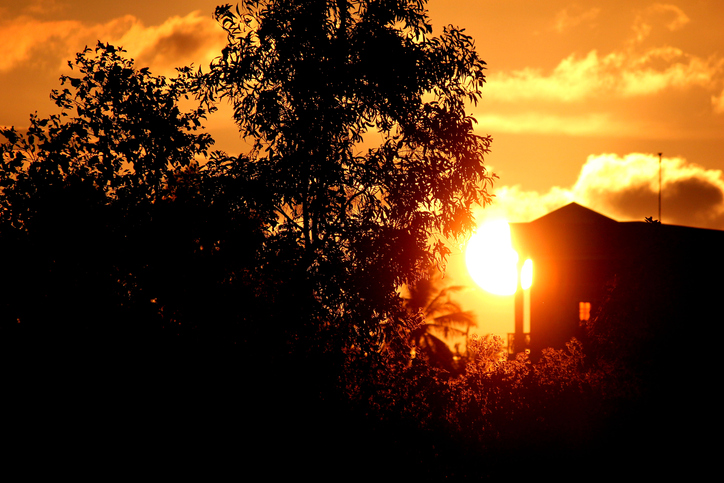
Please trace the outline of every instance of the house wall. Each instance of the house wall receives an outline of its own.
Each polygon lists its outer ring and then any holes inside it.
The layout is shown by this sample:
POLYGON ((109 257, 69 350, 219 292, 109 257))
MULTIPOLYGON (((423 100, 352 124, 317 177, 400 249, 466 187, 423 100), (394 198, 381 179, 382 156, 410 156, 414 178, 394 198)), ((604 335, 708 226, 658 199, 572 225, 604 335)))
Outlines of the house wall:
MULTIPOLYGON (((678 312, 669 311, 668 317, 677 317, 682 327, 707 319, 717 324, 724 322, 724 318, 716 308, 716 301, 724 290, 720 275, 724 270, 724 232, 667 225, 656 225, 640 222, 619 223, 578 205, 572 204, 532 222, 511 224, 511 236, 514 247, 523 260, 530 257, 533 261, 534 280, 530 292, 530 347, 532 358, 538 358, 543 348, 550 347, 561 349, 572 338, 584 336, 579 317, 579 302, 591 302, 591 318, 595 316, 607 299, 609 289, 618 277, 635 277, 643 284, 675 286, 672 297, 681 296, 672 306, 678 312), (654 280, 654 272, 665 273, 669 281, 654 280), (663 267, 663 271, 649 269, 657 265, 663 267)), ((516 340, 522 340, 522 335, 516 335, 516 340)), ((523 310, 518 303, 516 310, 523 310)))

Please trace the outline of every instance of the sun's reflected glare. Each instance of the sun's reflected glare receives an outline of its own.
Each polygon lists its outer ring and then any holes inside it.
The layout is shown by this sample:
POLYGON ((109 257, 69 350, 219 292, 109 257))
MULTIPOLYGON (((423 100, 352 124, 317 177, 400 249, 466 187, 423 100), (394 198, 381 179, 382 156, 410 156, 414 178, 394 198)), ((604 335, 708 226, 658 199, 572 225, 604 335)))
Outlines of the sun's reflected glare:
POLYGON ((491 293, 499 295, 513 295, 516 291, 518 282, 517 273, 518 254, 513 248, 511 243, 510 226, 505 220, 496 220, 483 223, 469 240, 466 249, 466 265, 473 281, 483 289, 491 293))
POLYGON ((522 290, 527 290, 531 287, 533 279, 533 268, 531 259, 526 259, 522 266, 521 271, 520 280, 522 290))

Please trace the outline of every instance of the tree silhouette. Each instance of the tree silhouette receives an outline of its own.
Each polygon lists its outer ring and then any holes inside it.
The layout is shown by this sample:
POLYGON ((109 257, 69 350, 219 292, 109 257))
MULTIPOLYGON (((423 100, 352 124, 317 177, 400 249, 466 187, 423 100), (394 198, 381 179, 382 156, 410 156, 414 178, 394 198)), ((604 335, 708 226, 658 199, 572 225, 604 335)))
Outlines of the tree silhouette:
MULTIPOLYGON (((446 243, 472 231, 474 204, 487 205, 493 176, 483 164, 492 139, 475 134, 467 107, 481 98, 485 65, 476 53, 471 37, 451 26, 435 37, 421 1, 245 1, 236 10, 228 5, 217 8, 216 17, 228 34, 228 44, 205 72, 182 68, 174 79, 158 77, 123 57, 123 50, 104 43, 80 53, 72 64, 78 76, 62 76, 63 89, 51 94, 62 113, 44 120, 32 115, 29 131, 3 130, 0 175, 0 248, 7 258, 0 295, 0 317, 3 327, 25 338, 24 349, 43 338, 54 354, 80 353, 91 346, 106 357, 84 358, 102 379, 100 360, 129 364, 143 348, 159 352, 167 365, 163 347, 181 348, 194 361, 177 368, 185 385, 189 374, 213 375, 219 387, 233 387, 238 413, 252 416, 243 433, 266 439, 284 433, 301 462, 324 453, 330 461, 362 457, 337 441, 343 437, 361 451, 374 451, 375 428, 369 428, 369 401, 426 387, 445 388, 428 366, 410 368, 421 375, 414 382, 406 381, 410 334, 416 325, 397 289, 420 279, 431 265, 442 265, 448 253, 446 243), (210 151, 213 139, 198 129, 218 101, 230 101, 241 134, 254 148, 238 157, 210 151), (300 451, 312 430, 328 435, 323 448, 300 451), (232 354, 234 364, 195 364, 200 359, 215 360, 218 353, 232 354), (178 105, 196 95, 200 106, 184 111, 178 105), (349 417, 359 401, 368 403, 349 417), (232 368, 243 374, 223 377, 232 368)), ((420 396, 409 410, 431 421, 439 416, 436 406, 420 396)), ((436 324, 451 330, 456 320, 442 314, 436 324)), ((155 373, 144 369, 142 379, 153 380, 155 373)), ((419 461, 416 451, 409 450, 409 461, 419 461)), ((395 396, 401 409, 406 398, 395 396)))
MULTIPOLYGON (((379 395, 412 391, 412 386, 402 382, 410 351, 409 342, 414 323, 397 289, 422 277, 429 266, 445 262, 448 240, 466 236, 474 227, 473 206, 488 204, 493 176, 483 164, 492 139, 474 133, 474 118, 465 111, 481 98, 485 65, 476 52, 472 39, 459 29, 450 26, 434 37, 422 2, 405 0, 367 1, 270 0, 241 2, 238 7, 220 6, 215 13, 229 40, 220 57, 196 76, 196 93, 209 110, 219 102, 230 102, 241 135, 254 149, 233 162, 260 187, 256 199, 263 212, 274 212, 274 221, 267 224, 258 270, 252 273, 261 281, 259 301, 264 308, 248 326, 267 327, 264 360, 273 360, 275 378, 261 385, 271 404, 267 409, 278 421, 274 427, 302 438, 312 430, 300 422, 314 420, 315 432, 338 435, 337 421, 349 421, 346 402, 334 404, 341 396, 361 404, 358 414, 372 414, 368 403, 379 395), (294 410, 284 403, 294 398, 294 410)), ((324 445, 325 461, 360 459, 376 446, 369 415, 354 433, 339 437, 353 445, 354 451, 335 443, 324 445)), ((305 446, 299 438, 295 447, 305 446)))
POLYGON ((420 326, 411 332, 411 339, 415 347, 428 353, 434 364, 452 373, 459 373, 465 362, 459 358, 467 355, 467 345, 470 328, 477 326, 474 314, 470 311, 464 311, 458 303, 450 298, 451 293, 458 292, 466 288, 462 285, 443 285, 443 279, 436 267, 431 267, 428 271, 427 277, 421 278, 407 288, 409 295, 406 299, 407 308, 413 313, 421 313, 424 321, 420 326), (465 354, 461 354, 456 346, 457 355, 453 353, 445 340, 451 337, 465 337, 465 354), (455 360, 456 355, 460 360, 455 360))
POLYGON ((286 323, 329 329, 341 336, 345 346, 369 354, 377 353, 401 328, 410 326, 396 288, 415 280, 428 266, 448 255, 443 238, 463 236, 473 227, 472 206, 489 202, 488 188, 493 178, 482 163, 491 139, 473 133, 473 118, 466 113, 466 104, 480 100, 485 64, 475 52, 472 39, 460 30, 449 26, 436 38, 421 3, 398 0, 379 2, 355 1, 282 1, 241 1, 241 7, 220 6, 215 14, 228 36, 228 44, 206 72, 198 76, 198 93, 210 107, 220 98, 231 102, 242 136, 254 143, 253 151, 238 161, 253 164, 279 222, 269 229, 269 243, 279 248, 272 263, 284 265, 293 293, 288 294, 296 309, 286 323))
MULTIPOLYGON (((256 265, 255 252, 261 241, 262 214, 243 195, 253 191, 253 182, 221 153, 208 153, 213 140, 199 128, 206 112, 201 108, 183 112, 177 104, 188 94, 189 69, 182 69, 176 78, 157 77, 123 57, 123 50, 100 42, 95 49, 84 49, 69 66, 78 71, 78 77, 62 76, 63 89, 50 95, 62 112, 42 120, 33 114, 26 134, 12 128, 1 131, 6 142, 0 145, 0 244, 6 259, 0 306, 3 325, 59 347, 71 342, 75 347, 156 345, 162 339, 213 332, 223 323, 226 338, 235 339, 227 329, 236 324, 228 311, 233 283, 241 271, 256 265), (209 160, 201 169, 197 162, 205 157, 209 160)), ((242 294, 235 288, 235 296, 242 300, 253 296, 242 294)))

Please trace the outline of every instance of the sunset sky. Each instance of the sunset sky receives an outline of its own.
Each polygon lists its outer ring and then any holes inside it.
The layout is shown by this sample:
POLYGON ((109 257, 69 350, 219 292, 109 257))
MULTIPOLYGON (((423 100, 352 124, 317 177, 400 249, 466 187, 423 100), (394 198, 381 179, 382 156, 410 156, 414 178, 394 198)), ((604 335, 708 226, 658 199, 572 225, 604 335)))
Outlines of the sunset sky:
MULTIPOLYGON (((500 178, 495 185, 496 203, 478 217, 505 216, 512 222, 530 221, 573 200, 620 221, 657 217, 658 152, 663 152, 663 222, 724 230, 724 5, 718 0, 689 0, 670 3, 635 0, 592 1, 586 0, 431 0, 427 7, 436 30, 449 23, 465 28, 476 40, 477 50, 488 64, 488 75, 482 102, 471 110, 478 121, 479 134, 490 134, 494 139, 487 163, 500 178)), ((122 2, 75 0, 0 0, 0 125, 26 128, 31 111, 44 116, 56 111, 48 96, 76 52, 101 40, 125 47, 140 67, 148 65, 155 74, 172 74, 175 66, 193 65, 205 67, 224 45, 225 36, 212 17, 217 0, 126 0, 122 2)), ((217 140, 217 148, 236 154, 243 148, 226 110, 211 118, 208 129, 217 140)))

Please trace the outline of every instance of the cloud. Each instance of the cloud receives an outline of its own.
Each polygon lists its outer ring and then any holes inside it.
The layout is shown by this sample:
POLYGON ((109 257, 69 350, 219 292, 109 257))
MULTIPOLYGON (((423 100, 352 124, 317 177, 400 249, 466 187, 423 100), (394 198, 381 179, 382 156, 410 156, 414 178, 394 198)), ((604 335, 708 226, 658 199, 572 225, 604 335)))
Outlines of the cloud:
MULTIPOLYGON (((521 190, 519 186, 502 187, 495 190, 495 200, 491 208, 479 213, 479 217, 504 217, 511 221, 528 222, 573 201, 620 221, 643 221, 646 216, 658 217, 659 159, 656 155, 636 153, 631 153, 621 157, 615 154, 590 155, 583 166, 574 185, 566 188, 554 187, 546 193, 521 190)), ((724 229, 724 173, 720 170, 706 169, 679 157, 668 158, 664 157, 662 161, 662 218, 664 223, 718 229, 724 229)))
POLYGON ((73 32, 83 28, 79 21, 53 21, 45 22, 26 17, 21 17, 13 20, 0 23, 0 42, 3 46, 3 54, 0 58, 0 72, 9 71, 30 60, 36 49, 41 49, 51 41, 56 42, 70 37, 73 32))
POLYGON ((661 14, 668 17, 668 21, 666 22, 666 26, 669 30, 674 31, 681 29, 690 22, 690 18, 686 15, 682 9, 674 5, 668 4, 655 4, 648 8, 650 13, 657 14, 661 14))
MULTIPOLYGON (((618 47, 605 51, 594 49, 570 53, 548 68, 528 67, 504 71, 490 71, 484 93, 487 111, 478 116, 479 124, 493 126, 497 132, 549 134, 561 134, 573 136, 596 135, 613 135, 627 137, 642 132, 668 137, 680 135, 688 126, 682 126, 682 110, 695 111, 700 121, 708 103, 709 113, 724 114, 724 55, 694 53, 678 47, 670 33, 684 29, 692 21, 683 10, 674 5, 656 3, 640 12, 632 26, 635 32, 622 37, 618 47), (641 42, 655 26, 668 37, 657 36, 654 44, 641 42), (675 113, 661 112, 679 106, 675 113)), ((572 6, 558 12, 553 30, 562 33, 586 23, 598 22, 602 10, 572 6)))
POLYGON ((601 8, 593 8, 586 10, 583 9, 574 5, 559 11, 556 16, 553 28, 557 33, 562 33, 578 26, 583 23, 589 23, 597 18, 601 11, 601 8))
POLYGON ((669 88, 683 89, 702 87, 713 90, 721 84, 724 67, 724 59, 716 57, 705 59, 684 53, 681 49, 670 47, 651 48, 643 53, 622 51, 601 55, 594 49, 583 57, 572 54, 561 61, 549 74, 540 69, 525 68, 508 73, 490 73, 485 95, 487 99, 506 102, 543 101, 569 103, 606 97, 623 99, 657 94, 669 88))
POLYGON ((64 2, 59 2, 56 0, 32 0, 26 2, 24 9, 26 12, 34 14, 47 15, 53 14, 63 10, 65 7, 64 2))
POLYGON ((633 30, 635 34, 635 41, 640 42, 649 36, 654 27, 651 23, 655 22, 662 24, 670 31, 676 31, 681 29, 690 22, 690 18, 686 15, 684 11, 675 5, 657 3, 650 6, 637 16, 636 20, 633 26, 633 30))
POLYGON ((703 59, 695 56, 688 55, 679 49, 671 47, 663 47, 649 50, 643 55, 629 63, 630 67, 622 70, 620 94, 627 97, 656 94, 670 87, 674 88, 683 89, 694 87, 702 87, 712 89, 718 84, 724 71, 724 59, 718 58, 703 59))
POLYGON ((133 27, 123 34, 118 41, 130 54, 134 54, 138 64, 153 66, 156 69, 167 69, 184 66, 194 62, 197 66, 201 63, 207 65, 215 57, 219 55, 226 42, 226 35, 216 22, 206 16, 201 16, 197 10, 183 17, 175 16, 168 19, 160 26, 145 27, 139 22, 134 23, 133 27))
POLYGON ((724 89, 717 95, 711 95, 711 101, 712 107, 715 113, 720 114, 724 113, 724 89))
POLYGON ((578 101, 592 96, 594 92, 604 87, 607 91, 610 87, 604 85, 610 76, 603 76, 602 62, 598 54, 595 50, 590 52, 582 59, 573 54, 563 60, 548 74, 544 73, 542 69, 532 68, 525 68, 508 73, 502 72, 489 74, 485 95, 487 99, 508 102, 535 100, 567 102, 578 101))
MULTIPOLYGON (((594 209, 598 208, 617 219, 628 219, 641 220, 646 216, 658 217, 658 187, 659 172, 658 155, 633 153, 622 157, 610 154, 589 157, 572 189, 575 197, 594 209)), ((724 228, 724 178, 721 170, 708 170, 678 157, 662 159, 661 169, 662 181, 662 222, 713 228, 724 228)))
POLYGON ((0 72, 6 72, 34 62, 51 63, 59 68, 87 45, 94 46, 98 40, 124 47, 130 56, 157 73, 171 73, 174 67, 197 63, 207 63, 222 50, 225 40, 224 33, 215 21, 195 11, 183 17, 174 16, 157 26, 146 26, 136 17, 129 15, 113 19, 105 23, 90 25, 77 21, 46 21, 23 15, 0 23, 0 42, 5 50, 0 58, 0 72))
POLYGON ((528 112, 503 115, 499 114, 483 114, 475 116, 480 131, 491 132, 546 134, 562 134, 574 136, 599 136, 628 134, 632 135, 641 131, 641 126, 630 120, 614 119, 609 113, 587 113, 579 115, 560 114, 549 112, 528 111, 528 112))
POLYGON ((525 191, 517 186, 502 186, 495 189, 492 204, 475 212, 475 216, 478 221, 493 219, 505 219, 511 222, 529 222, 575 200, 571 190, 555 187, 551 188, 547 193, 539 193, 535 191, 525 191))

